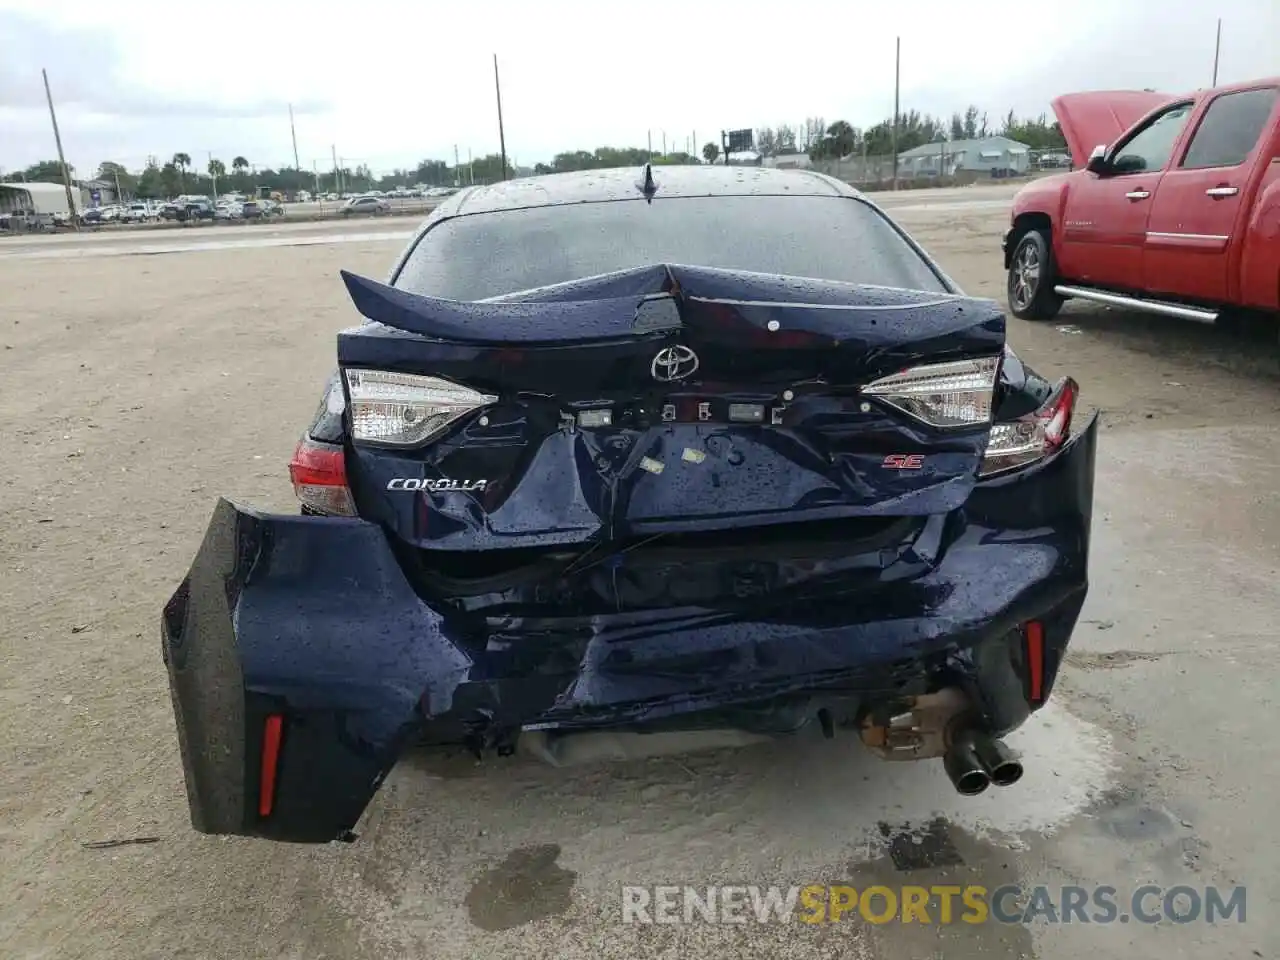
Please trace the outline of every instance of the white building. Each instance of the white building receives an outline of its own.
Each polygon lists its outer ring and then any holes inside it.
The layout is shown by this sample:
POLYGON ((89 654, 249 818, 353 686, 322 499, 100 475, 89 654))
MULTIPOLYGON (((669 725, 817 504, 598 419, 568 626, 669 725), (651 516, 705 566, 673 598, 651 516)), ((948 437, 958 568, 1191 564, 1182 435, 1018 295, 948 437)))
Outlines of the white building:
POLYGON ((1003 136, 950 141, 936 141, 899 153, 899 177, 921 177, 952 176, 961 170, 985 172, 999 170, 1008 173, 1026 173, 1030 166, 1030 150, 1028 146, 1003 136))

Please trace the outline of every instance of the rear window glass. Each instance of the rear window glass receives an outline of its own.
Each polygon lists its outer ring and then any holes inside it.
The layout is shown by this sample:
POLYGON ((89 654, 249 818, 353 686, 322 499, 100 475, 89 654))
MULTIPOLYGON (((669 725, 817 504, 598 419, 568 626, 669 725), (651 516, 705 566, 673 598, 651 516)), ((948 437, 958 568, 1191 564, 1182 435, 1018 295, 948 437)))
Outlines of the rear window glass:
POLYGON ((909 244, 871 207, 850 198, 790 196, 735 196, 656 199, 651 205, 642 199, 550 206, 460 216, 434 225, 413 249, 394 283, 410 292, 458 300, 477 300, 624 269, 669 263, 787 275, 933 291, 946 290, 941 281, 909 244))

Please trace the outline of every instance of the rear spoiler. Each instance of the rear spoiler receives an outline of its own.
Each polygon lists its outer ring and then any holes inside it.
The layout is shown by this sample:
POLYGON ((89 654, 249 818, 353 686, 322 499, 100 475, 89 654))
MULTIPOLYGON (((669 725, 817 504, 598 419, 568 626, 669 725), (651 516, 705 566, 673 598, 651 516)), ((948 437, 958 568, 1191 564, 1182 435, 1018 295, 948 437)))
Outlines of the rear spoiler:
POLYGON ((775 339, 778 346, 815 348, 855 345, 864 350, 893 350, 909 343, 958 338, 972 355, 998 353, 1004 345, 1004 315, 994 301, 958 295, 699 267, 666 264, 629 270, 484 301, 458 301, 415 294, 345 271, 340 273, 355 307, 369 321, 436 340, 468 345, 552 345, 646 338, 682 330, 722 338, 732 335, 775 339))

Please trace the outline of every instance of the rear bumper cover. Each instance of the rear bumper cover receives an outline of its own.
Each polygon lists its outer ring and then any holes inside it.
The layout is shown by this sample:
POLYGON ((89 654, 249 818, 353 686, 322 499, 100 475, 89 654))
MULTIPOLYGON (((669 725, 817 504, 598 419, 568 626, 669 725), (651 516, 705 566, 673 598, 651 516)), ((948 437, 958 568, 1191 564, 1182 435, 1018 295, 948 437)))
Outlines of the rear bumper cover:
POLYGON ((980 483, 964 506, 932 525, 934 562, 909 569, 892 566, 862 592, 753 621, 705 610, 666 611, 662 620, 626 615, 506 634, 441 615, 413 591, 380 526, 356 520, 258 514, 220 500, 189 574, 164 609, 162 633, 193 824, 198 831, 306 842, 325 842, 347 835, 404 748, 423 737, 448 740, 534 726, 562 729, 679 722, 709 711, 831 691, 871 703, 946 680, 966 688, 987 727, 998 734, 1018 726, 1049 693, 1085 597, 1097 419, 1058 453, 1030 469, 980 483), (264 727, 271 714, 284 719, 269 816, 260 815, 264 727), (1030 619, 1042 622, 1044 656, 1039 698, 1033 697, 1019 628, 1030 619))

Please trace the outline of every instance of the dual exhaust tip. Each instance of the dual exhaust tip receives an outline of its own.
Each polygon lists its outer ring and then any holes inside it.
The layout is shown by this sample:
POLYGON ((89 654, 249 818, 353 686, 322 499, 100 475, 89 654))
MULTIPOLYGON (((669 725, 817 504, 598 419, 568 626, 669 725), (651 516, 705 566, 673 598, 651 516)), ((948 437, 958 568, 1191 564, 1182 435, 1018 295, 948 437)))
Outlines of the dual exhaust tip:
POLYGON ((976 730, 965 730, 956 735, 943 757, 944 769, 957 792, 965 796, 974 796, 982 793, 991 785, 1008 786, 1017 782, 1023 776, 1023 765, 1002 741, 976 730))

